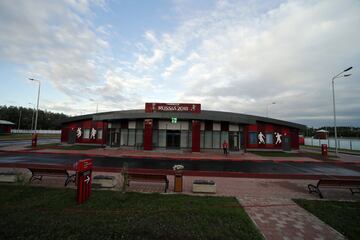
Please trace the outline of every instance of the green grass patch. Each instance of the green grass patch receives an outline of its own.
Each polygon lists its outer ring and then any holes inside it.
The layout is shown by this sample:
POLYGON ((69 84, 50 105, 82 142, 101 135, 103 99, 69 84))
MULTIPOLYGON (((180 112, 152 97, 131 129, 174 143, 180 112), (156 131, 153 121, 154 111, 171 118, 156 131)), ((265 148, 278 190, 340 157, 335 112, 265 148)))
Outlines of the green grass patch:
POLYGON ((360 239, 360 202, 352 202, 330 201, 309 200, 299 199, 293 200, 299 205, 316 216, 323 221, 332 227, 345 236, 349 239, 360 239))
POLYGON ((1 184, 0 189, 0 239, 262 239, 260 234, 244 210, 233 197, 207 197, 167 194, 169 195, 159 194, 123 193, 111 191, 92 191, 92 195, 86 203, 80 206, 75 204, 75 190, 25 186, 9 185, 1 184))
MULTIPOLYGON (((31 140, 32 138, 32 134, 10 134, 8 135, 0 135, 0 140, 9 140, 7 141, 16 140, 31 140)), ((48 138, 55 139, 60 139, 61 137, 61 135, 59 134, 38 134, 38 139, 50 139, 48 138)))

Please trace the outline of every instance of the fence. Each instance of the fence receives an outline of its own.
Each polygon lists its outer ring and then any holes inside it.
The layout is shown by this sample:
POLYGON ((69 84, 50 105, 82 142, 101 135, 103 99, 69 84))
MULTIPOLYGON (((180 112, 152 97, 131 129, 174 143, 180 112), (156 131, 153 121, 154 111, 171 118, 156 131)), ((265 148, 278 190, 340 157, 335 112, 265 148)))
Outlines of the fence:
MULTIPOLYGON (((337 141, 337 145, 339 149, 354 150, 360 150, 360 139, 356 138, 338 138, 337 141)), ((319 148, 322 144, 326 144, 331 148, 335 148, 335 140, 334 138, 322 139, 315 139, 310 137, 306 137, 305 139, 305 143, 303 144, 310 146, 319 146, 319 148)))
MULTIPOLYGON (((37 133, 44 134, 61 134, 61 130, 37 130, 37 133)), ((12 128, 11 133, 15 133, 30 134, 34 132, 34 130, 17 129, 13 129, 12 128)))

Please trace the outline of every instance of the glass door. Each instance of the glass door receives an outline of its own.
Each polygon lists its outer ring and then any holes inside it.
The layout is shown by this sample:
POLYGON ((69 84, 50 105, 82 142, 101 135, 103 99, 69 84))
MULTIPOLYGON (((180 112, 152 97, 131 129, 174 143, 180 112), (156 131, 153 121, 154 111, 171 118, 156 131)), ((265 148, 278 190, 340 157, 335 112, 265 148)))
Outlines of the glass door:
POLYGON ((166 133, 166 147, 169 148, 176 149, 180 148, 180 131, 176 130, 167 130, 166 133))
POLYGON ((229 150, 232 151, 239 151, 239 136, 237 132, 230 132, 229 135, 229 150))

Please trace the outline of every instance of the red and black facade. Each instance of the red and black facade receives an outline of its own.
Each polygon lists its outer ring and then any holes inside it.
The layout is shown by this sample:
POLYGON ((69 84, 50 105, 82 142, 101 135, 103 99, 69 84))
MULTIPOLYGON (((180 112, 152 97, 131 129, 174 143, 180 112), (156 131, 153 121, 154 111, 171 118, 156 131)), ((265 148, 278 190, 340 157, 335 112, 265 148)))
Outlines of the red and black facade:
POLYGON ((2 120, 0 120, 0 134, 11 134, 11 129, 16 125, 13 123, 8 121, 2 120))
POLYGON ((159 149, 186 149, 194 152, 221 149, 223 141, 227 141, 231 151, 237 151, 241 149, 277 149, 290 150, 299 148, 298 131, 306 127, 302 125, 274 119, 242 114, 226 112, 201 110, 201 104, 188 104, 145 103, 145 110, 129 110, 94 114, 74 117, 67 119, 63 122, 61 141, 71 143, 101 144, 112 147, 150 150, 159 149))

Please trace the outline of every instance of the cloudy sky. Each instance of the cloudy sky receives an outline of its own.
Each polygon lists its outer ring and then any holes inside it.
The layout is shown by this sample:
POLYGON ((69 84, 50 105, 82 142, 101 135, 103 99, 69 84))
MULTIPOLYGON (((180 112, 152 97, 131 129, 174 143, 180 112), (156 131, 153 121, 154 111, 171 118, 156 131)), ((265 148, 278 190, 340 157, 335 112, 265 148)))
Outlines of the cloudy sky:
POLYGON ((203 109, 229 111, 265 116, 267 105, 270 117, 302 123, 311 126, 332 125, 332 108, 331 77, 352 65, 351 77, 335 79, 337 115, 340 125, 360 126, 360 0, 293 1, 187 0, 136 0, 68 0, 62 1, 40 0, 0 0, 0 105, 33 106, 36 100, 37 85, 26 79, 35 78, 42 81, 40 108, 75 115, 95 112, 97 103, 100 111, 144 108, 144 102, 192 102, 201 103, 203 109))

